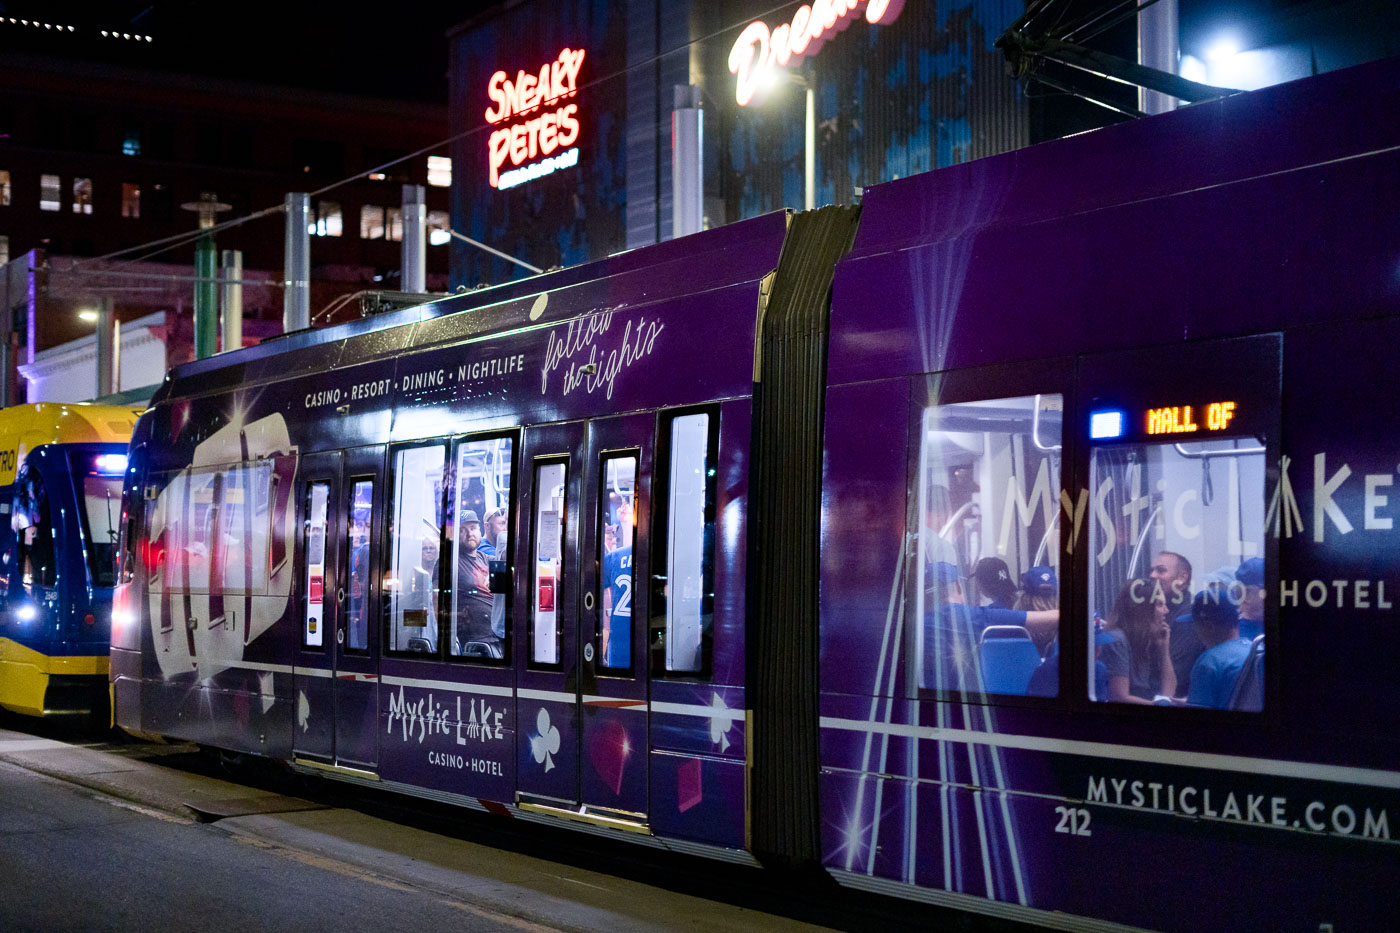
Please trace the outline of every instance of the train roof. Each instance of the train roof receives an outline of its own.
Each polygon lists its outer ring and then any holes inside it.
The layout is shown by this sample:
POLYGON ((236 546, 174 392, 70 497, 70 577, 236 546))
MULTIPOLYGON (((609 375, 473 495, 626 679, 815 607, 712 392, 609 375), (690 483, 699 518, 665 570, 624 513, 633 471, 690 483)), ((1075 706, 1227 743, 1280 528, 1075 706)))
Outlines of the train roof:
POLYGON ((834 384, 863 381, 873 374, 910 375, 1282 330, 1329 320, 1366 318, 1400 313, 1395 264, 1400 244, 1400 215, 1394 210, 1400 162, 1400 64, 1397 58, 1238 95, 868 188, 853 250, 839 263, 833 287, 829 380, 834 384))
POLYGON ((144 409, 121 406, 95 405, 76 403, 34 403, 0 410, 0 485, 8 485, 13 482, 17 468, 29 451, 44 444, 70 443, 129 443, 137 419, 144 409))
POLYGON ((659 244, 619 253, 600 260, 455 295, 329 327, 299 331, 249 347, 173 367, 152 401, 153 407, 170 395, 196 395, 270 378, 282 378, 339 368, 408 349, 557 321, 559 308, 567 305, 572 315, 591 310, 619 310, 683 294, 691 295, 765 275, 773 269, 791 213, 780 211, 659 244), (541 320, 546 303, 551 307, 547 320, 541 320))

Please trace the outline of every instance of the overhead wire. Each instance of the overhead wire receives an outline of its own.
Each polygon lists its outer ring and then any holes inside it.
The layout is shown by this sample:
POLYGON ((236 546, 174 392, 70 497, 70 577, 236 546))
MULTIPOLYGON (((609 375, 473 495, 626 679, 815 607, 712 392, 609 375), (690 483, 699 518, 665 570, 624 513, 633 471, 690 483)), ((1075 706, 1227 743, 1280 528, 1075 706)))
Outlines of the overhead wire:
MULTIPOLYGON (((153 247, 159 247, 135 259, 125 260, 114 266, 118 268, 147 260, 153 257, 196 241, 202 237, 285 211, 285 205, 279 204, 203 228, 149 241, 99 256, 76 262, 70 272, 78 274, 83 266, 105 262, 122 255, 153 247)), ((443 148, 489 129, 490 124, 474 127, 425 146, 405 155, 346 177, 308 192, 308 197, 318 196, 443 148)), ((633 69, 646 67, 693 46, 709 41, 729 31, 742 28, 752 18, 746 17, 739 22, 716 29, 707 34, 656 53, 651 57, 605 75, 597 77, 578 87, 576 91, 587 90, 625 75, 633 69)), ((796 4, 787 1, 755 15, 763 19, 796 4)), ((551 103, 552 99, 540 102, 540 106, 551 103)))

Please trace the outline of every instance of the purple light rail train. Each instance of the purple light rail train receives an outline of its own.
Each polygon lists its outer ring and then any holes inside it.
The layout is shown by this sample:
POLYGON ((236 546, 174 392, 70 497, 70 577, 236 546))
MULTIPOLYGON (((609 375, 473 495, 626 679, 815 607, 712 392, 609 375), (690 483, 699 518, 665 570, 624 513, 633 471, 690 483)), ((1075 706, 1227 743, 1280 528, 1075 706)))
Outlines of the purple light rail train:
POLYGON ((278 759, 310 773, 736 861, 818 862, 842 883, 1060 928, 1350 930, 1386 927, 1400 901, 1400 763, 1397 759, 1400 415, 1387 374, 1400 341, 1400 62, 1391 61, 1224 100, 868 189, 862 207, 763 217, 572 269, 270 343, 175 369, 137 426, 125 488, 110 667, 119 726, 278 759))

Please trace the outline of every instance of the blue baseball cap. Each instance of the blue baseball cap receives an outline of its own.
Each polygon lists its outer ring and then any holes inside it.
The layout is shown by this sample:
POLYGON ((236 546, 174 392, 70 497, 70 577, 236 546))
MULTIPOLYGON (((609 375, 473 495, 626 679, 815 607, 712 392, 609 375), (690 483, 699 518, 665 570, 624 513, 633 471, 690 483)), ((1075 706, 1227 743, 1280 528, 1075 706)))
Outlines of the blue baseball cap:
POLYGON ((1021 575, 1022 588, 1030 594, 1050 595, 1058 589, 1058 582, 1054 569, 1048 566, 1033 566, 1021 575))
POLYGON ((1264 560, 1259 557, 1253 557, 1242 562, 1235 573, 1236 580, 1248 586, 1264 587, 1265 583, 1265 567, 1264 560))
POLYGON ((1192 601, 1191 617, 1194 622, 1206 622, 1224 625, 1238 624, 1239 611, 1234 602, 1218 590, 1205 590, 1195 595, 1192 601))

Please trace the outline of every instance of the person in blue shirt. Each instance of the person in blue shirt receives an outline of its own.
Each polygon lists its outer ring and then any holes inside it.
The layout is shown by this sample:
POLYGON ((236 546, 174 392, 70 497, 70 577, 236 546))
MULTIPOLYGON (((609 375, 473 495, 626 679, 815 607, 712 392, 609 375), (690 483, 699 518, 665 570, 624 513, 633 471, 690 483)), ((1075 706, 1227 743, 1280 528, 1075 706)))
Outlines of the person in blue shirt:
POLYGON ((607 553, 603 561, 603 577, 602 668, 626 669, 631 667, 631 611, 633 592, 633 550, 630 544, 607 553))
POLYGON ((1263 558, 1253 557, 1242 562, 1235 574, 1235 578, 1244 589, 1239 602, 1239 635, 1250 641, 1264 633, 1264 595, 1265 579, 1263 558))
MULTIPOLYGON (((1041 651, 1057 634, 1059 613, 1054 605, 1031 607, 1016 604, 1017 591, 1007 564, 998 558, 990 557, 979 560, 974 569, 972 578, 980 595, 991 600, 989 604, 970 606, 966 609, 977 632, 993 625, 1019 626, 1027 628, 1041 651)), ((947 584, 950 588, 956 587, 956 594, 950 594, 950 601, 962 603, 966 602, 959 578, 947 584)), ((1048 584, 1052 591, 1058 591, 1053 570, 1047 567, 1038 567, 1031 570, 1048 573, 1048 584)), ((931 569, 951 567, 956 578, 956 565, 939 562, 931 569)), ((943 569, 944 576, 950 575, 943 569)))
POLYGON ((1184 702, 1187 706, 1227 709, 1237 680, 1250 651, 1251 639, 1240 637, 1239 624, 1239 610, 1225 592, 1217 589, 1206 589, 1193 599, 1192 615, 1198 636, 1205 647, 1192 668, 1190 688, 1184 702))

